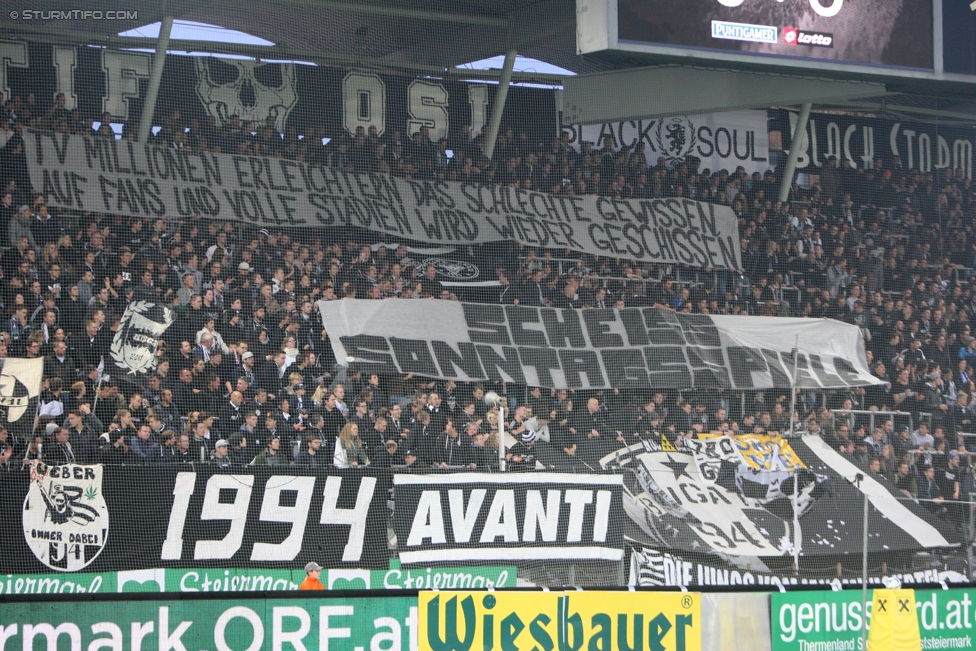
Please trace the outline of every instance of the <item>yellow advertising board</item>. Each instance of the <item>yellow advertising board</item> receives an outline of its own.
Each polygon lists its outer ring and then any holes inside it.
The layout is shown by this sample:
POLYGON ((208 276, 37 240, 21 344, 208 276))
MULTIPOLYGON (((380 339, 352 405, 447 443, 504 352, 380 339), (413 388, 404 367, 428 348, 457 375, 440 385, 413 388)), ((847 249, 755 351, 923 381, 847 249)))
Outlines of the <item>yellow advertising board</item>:
POLYGON ((919 623, 915 593, 914 589, 874 589, 868 643, 868 651, 914 651, 922 648, 919 623))
POLYGON ((419 651, 595 651, 701 651, 701 601, 698 593, 608 592, 593 591, 507 592, 421 591, 419 598, 419 651))

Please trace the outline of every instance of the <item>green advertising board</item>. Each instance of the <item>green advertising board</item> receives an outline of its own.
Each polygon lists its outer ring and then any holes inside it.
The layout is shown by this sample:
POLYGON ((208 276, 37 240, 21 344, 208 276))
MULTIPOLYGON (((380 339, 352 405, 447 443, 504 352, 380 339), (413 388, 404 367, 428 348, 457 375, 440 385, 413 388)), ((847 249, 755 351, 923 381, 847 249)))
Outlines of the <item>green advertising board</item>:
POLYGON ((417 648, 417 598, 334 599, 310 597, 301 599, 150 601, 67 603, 7 603, 0 607, 0 648, 29 650, 36 649, 178 651, 257 651, 261 650, 322 651, 410 651, 417 648))
MULTIPOLYGON (((771 596, 772 651, 862 651, 862 593, 858 591, 774 593, 771 596)), ((915 594, 923 649, 976 649, 976 612, 973 607, 976 602, 976 590, 917 590, 915 594)), ((868 629, 870 629, 872 591, 868 591, 867 608, 868 629)))
MULTIPOLYGON (((0 594, 110 593, 153 592, 210 592, 295 590, 306 576, 301 568, 284 570, 255 568, 157 569, 95 573, 69 573, 0 576, 0 594)), ((394 560, 387 570, 346 569, 323 570, 321 580, 329 589, 472 589, 516 586, 516 568, 504 566, 431 568, 422 566, 402 569, 394 560)))

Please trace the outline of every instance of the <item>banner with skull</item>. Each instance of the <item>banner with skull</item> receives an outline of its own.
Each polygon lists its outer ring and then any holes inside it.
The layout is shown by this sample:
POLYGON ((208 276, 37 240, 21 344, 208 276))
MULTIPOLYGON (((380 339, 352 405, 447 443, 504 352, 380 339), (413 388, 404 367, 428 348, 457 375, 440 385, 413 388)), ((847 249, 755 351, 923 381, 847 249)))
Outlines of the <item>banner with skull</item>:
POLYGON ((110 356, 117 368, 123 371, 122 377, 130 379, 134 377, 142 378, 153 372, 157 366, 159 343, 165 331, 175 320, 175 315, 171 307, 146 301, 134 301, 127 306, 110 348, 110 356))
MULTIPOLYGON (((467 124, 469 139, 485 131, 497 86, 481 83, 377 73, 345 68, 213 57, 175 56, 166 58, 155 108, 155 126, 173 125, 171 121, 213 133, 237 116, 245 133, 252 134, 270 119, 277 133, 304 137, 307 146, 314 135, 317 142, 362 130, 406 138, 424 126, 433 140, 456 137, 467 124)), ((154 55, 150 52, 72 47, 32 41, 9 39, 2 43, 6 65, 0 73, 0 88, 7 98, 35 93, 48 97, 63 93, 66 111, 79 108, 85 116, 111 115, 114 123, 127 123, 140 117, 148 78, 153 68, 154 55)), ((549 141, 557 131, 555 93, 552 89, 512 87, 506 102, 521 117, 519 129, 528 133, 532 142, 549 141)), ((166 127, 162 137, 179 140, 182 135, 166 127)))
POLYGON ((209 116, 218 124, 223 125, 234 115, 246 124, 262 122, 269 118, 273 118, 275 129, 280 133, 284 133, 289 115, 298 103, 294 64, 267 64, 259 61, 247 60, 215 59, 208 57, 198 57, 194 59, 196 71, 196 93, 209 116))
POLYGON ((643 543, 651 547, 679 550, 695 549, 725 557, 776 557, 837 556, 860 553, 862 543, 864 494, 870 502, 869 553, 953 547, 957 535, 913 501, 901 500, 896 490, 884 480, 873 476, 832 450, 817 435, 772 441, 770 437, 705 435, 695 440, 678 440, 674 447, 666 450, 650 441, 623 448, 601 460, 602 468, 625 472, 624 506, 643 543))

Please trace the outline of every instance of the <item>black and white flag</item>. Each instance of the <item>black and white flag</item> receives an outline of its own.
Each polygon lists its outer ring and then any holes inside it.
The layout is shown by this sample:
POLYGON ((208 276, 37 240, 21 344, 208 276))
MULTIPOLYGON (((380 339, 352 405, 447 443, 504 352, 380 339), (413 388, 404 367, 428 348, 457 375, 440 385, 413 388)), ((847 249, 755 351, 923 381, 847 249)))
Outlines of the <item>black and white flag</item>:
POLYGON ((144 376, 154 371, 157 365, 157 352, 160 340, 166 330, 175 320, 175 315, 171 307, 146 301, 135 301, 128 305, 112 343, 110 350, 110 355, 116 367, 124 371, 124 376, 144 376))
POLYGON ((35 414, 40 393, 43 371, 43 359, 10 359, 0 359, 0 423, 12 429, 29 431, 33 424, 32 418, 35 414))
POLYGON ((886 481, 872 477, 815 436, 788 439, 758 435, 720 436, 704 435, 700 440, 681 441, 675 450, 659 450, 639 444, 619 450, 601 460, 603 469, 624 471, 623 506, 649 547, 679 551, 692 549, 728 557, 840 556, 860 553, 863 537, 861 505, 865 494, 872 508, 868 545, 870 554, 949 547, 959 544, 954 533, 920 505, 905 499, 886 481), (852 484, 857 476, 862 477, 859 487, 852 484))

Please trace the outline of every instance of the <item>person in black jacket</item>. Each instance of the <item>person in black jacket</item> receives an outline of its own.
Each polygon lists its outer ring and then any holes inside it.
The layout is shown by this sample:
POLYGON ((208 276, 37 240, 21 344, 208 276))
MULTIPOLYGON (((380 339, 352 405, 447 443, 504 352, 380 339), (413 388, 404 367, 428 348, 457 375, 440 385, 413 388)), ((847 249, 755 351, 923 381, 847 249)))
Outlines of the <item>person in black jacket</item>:
POLYGON ((108 351, 111 344, 112 336, 111 330, 107 328, 100 328, 96 321, 88 320, 85 325, 85 332, 74 334, 71 339, 71 351, 73 359, 82 367, 89 366, 98 367, 103 357, 108 351))
POLYGON ((446 469, 451 466, 459 466, 468 464, 468 450, 469 446, 460 436, 452 420, 446 422, 444 431, 436 438, 434 456, 434 467, 446 469))
POLYGON ((944 499, 940 488, 935 478, 935 468, 931 465, 926 465, 922 473, 922 476, 918 483, 918 499, 926 509, 934 513, 942 512, 944 499))
POLYGON ((68 464, 77 462, 74 452, 69 441, 70 435, 69 431, 65 428, 58 428, 43 447, 43 459, 44 463, 50 466, 55 466, 68 464))
POLYGON ((282 351, 278 351, 274 356, 272 360, 267 362, 259 368, 257 376, 258 385, 264 388, 273 396, 280 393, 282 386, 285 381, 285 370, 286 354, 282 351))
POLYGON ((403 420, 402 415, 402 409, 399 404, 395 404, 390 407, 389 414, 387 432, 387 439, 392 439, 397 441, 399 445, 405 443, 410 434, 410 430, 407 426, 407 421, 403 420))
POLYGON ((321 414, 323 418, 323 430, 327 438, 334 442, 338 436, 342 428, 347 422, 341 411, 337 405, 337 397, 331 392, 326 398, 321 414))
POLYGON ((378 410, 385 407, 389 408, 390 404, 388 393, 380 386, 380 378, 378 374, 372 372, 367 379, 367 387, 373 394, 373 400, 372 404, 374 409, 378 410))
POLYGON ((593 397, 588 399, 586 411, 580 415, 576 425, 580 459, 594 468, 598 467, 600 459, 618 446, 607 423, 598 398, 593 397))
POLYGON ((235 390, 230 393, 228 401, 222 405, 218 413, 219 419, 218 426, 222 434, 225 438, 240 430, 241 425, 243 425, 245 413, 242 406, 244 399, 242 393, 235 390))
POLYGON ((52 346, 52 353, 44 358, 44 377, 48 378, 59 377, 67 387, 77 378, 77 366, 72 357, 68 354, 66 341, 55 341, 52 346))
POLYGON ((424 464, 429 465, 435 461, 435 445, 437 437, 431 425, 431 418, 430 413, 425 408, 417 413, 417 421, 413 430, 408 440, 408 448, 417 454, 424 464))
POLYGON ((323 444, 321 438, 313 434, 308 434, 305 438, 303 449, 299 454, 296 460, 296 465, 309 468, 323 468, 331 466, 332 460, 331 455, 327 456, 323 450, 323 444))
POLYGON ((470 438, 469 446, 467 452, 467 464, 472 470, 485 471, 498 470, 498 457, 496 451, 487 447, 488 433, 479 430, 475 422, 468 425, 468 434, 470 438))
POLYGON ((407 449, 403 455, 404 464, 407 472, 413 472, 425 470, 431 468, 428 464, 418 457, 418 455, 416 451, 412 449, 407 449))
POLYGON ((352 413, 350 413, 349 421, 358 425, 359 431, 364 438, 364 440, 373 429, 373 422, 369 415, 367 401, 361 398, 357 398, 354 403, 352 413))
POLYGON ((546 305, 545 290, 542 285, 544 277, 544 272, 540 269, 534 272, 521 288, 519 292, 519 304, 528 306, 543 307, 546 305))
POLYGON ((190 438, 187 434, 178 435, 175 453, 172 460, 175 463, 190 463, 199 462, 199 454, 195 459, 191 449, 190 438))

